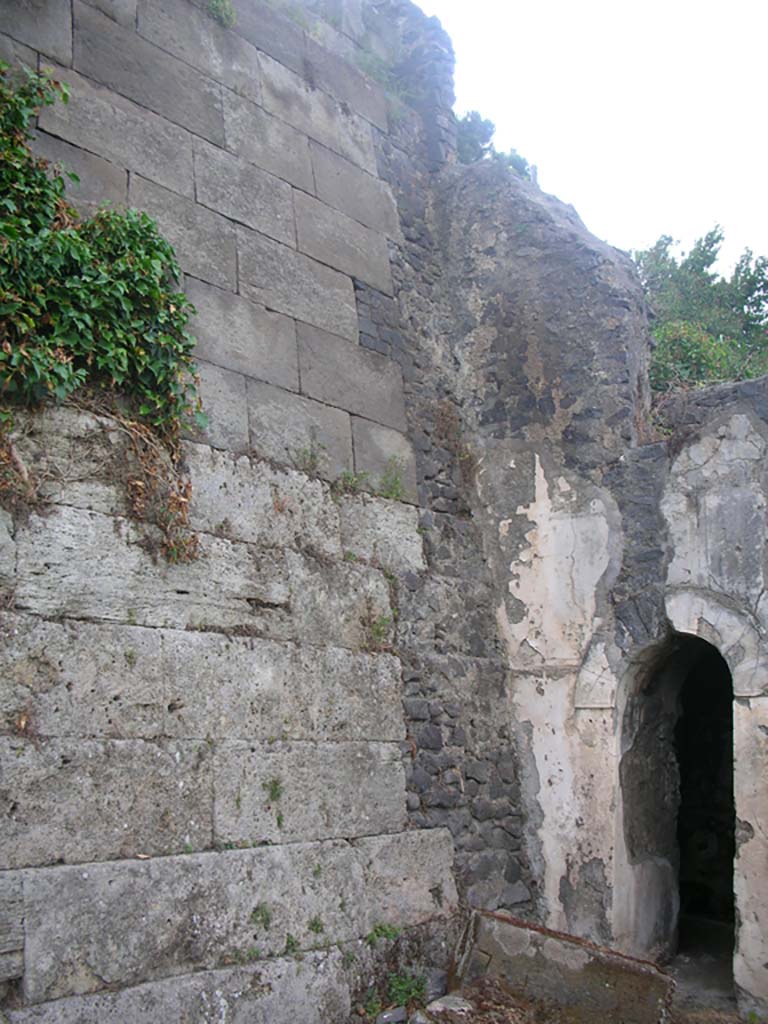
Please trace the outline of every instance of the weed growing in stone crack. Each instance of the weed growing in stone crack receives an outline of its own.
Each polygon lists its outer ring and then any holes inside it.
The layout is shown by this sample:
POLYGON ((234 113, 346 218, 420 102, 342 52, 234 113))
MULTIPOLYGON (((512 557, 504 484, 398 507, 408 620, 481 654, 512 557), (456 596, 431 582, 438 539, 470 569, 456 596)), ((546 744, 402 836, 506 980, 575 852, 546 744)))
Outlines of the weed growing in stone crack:
POLYGON ((318 934, 324 932, 324 924, 321 918, 316 914, 308 923, 308 927, 311 932, 318 934))
POLYGON ((322 872, 321 864, 316 864, 313 869, 312 873, 314 878, 319 878, 322 872))
POLYGON ((327 458, 326 453, 326 446, 312 438, 307 446, 289 452, 290 459, 295 469, 308 475, 313 476, 318 476, 327 458))
POLYGON ((271 911, 267 903, 262 901, 256 905, 251 914, 250 919, 252 923, 266 930, 270 928, 272 918, 271 911))
POLYGON ((351 551, 345 551, 343 557, 343 561, 350 563, 355 563, 359 561, 359 557, 351 551))
POLYGON ((402 476, 404 469, 404 464, 403 460, 394 456, 387 461, 385 468, 378 485, 377 493, 382 497, 394 500, 402 500, 404 496, 404 486, 402 476))
POLYGON ((426 996, 426 980, 424 976, 405 972, 401 974, 391 974, 388 979, 387 986, 387 994, 390 1002, 395 1005, 408 1007, 412 1004, 423 1004, 426 996))
POLYGON ((274 778, 262 784, 262 788, 266 791, 269 801, 272 803, 279 801, 283 792, 281 780, 278 778, 274 778))
POLYGON ((183 854, 191 854, 194 852, 194 848, 192 844, 187 841, 183 846, 183 854))
POLYGON ((124 658, 128 666, 132 668, 136 665, 137 657, 136 652, 132 649, 128 649, 124 651, 124 658))
POLYGON ((372 607, 368 606, 366 615, 362 620, 365 632, 363 647, 367 652, 378 652, 391 650, 390 632, 393 622, 392 617, 381 614, 375 617, 372 607))
POLYGON ((393 940, 399 937, 401 930, 399 927, 382 923, 377 923, 365 938, 365 942, 370 946, 375 946, 380 939, 393 940))
POLYGON ((279 811, 276 816, 276 824, 279 830, 283 828, 284 822, 284 815, 279 811))
POLYGON ((285 954, 287 955, 291 955, 297 952, 299 948, 298 940, 290 933, 286 933, 285 954))
POLYGON ((356 494, 364 489, 369 480, 369 474, 365 471, 354 473, 348 470, 344 470, 331 484, 332 494, 337 497, 348 495, 356 494))
POLYGON ((363 1007, 366 1015, 370 1018, 374 1019, 383 1011, 383 1005, 375 989, 369 989, 363 1007))
POLYGON ((233 7, 231 0, 209 0, 207 7, 207 14, 225 28, 230 28, 234 26, 236 22, 236 13, 233 7))

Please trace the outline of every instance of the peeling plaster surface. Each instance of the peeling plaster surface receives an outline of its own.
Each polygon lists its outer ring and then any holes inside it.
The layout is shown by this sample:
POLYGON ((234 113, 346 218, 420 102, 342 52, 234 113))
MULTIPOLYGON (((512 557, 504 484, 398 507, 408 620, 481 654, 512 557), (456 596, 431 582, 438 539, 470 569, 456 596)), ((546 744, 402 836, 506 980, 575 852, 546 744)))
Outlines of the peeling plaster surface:
MULTIPOLYGON (((601 497, 593 497, 584 509, 579 507, 576 494, 562 477, 553 498, 540 458, 535 456, 535 496, 529 505, 517 507, 517 514, 525 516, 531 524, 525 535, 527 545, 510 565, 509 595, 527 608, 521 621, 513 622, 504 603, 498 610, 499 626, 508 648, 511 663, 516 666, 541 664, 553 668, 577 665, 599 621, 596 617, 598 586, 610 563, 610 528, 607 508, 601 497)), ((499 528, 501 537, 508 531, 509 522, 502 520, 499 528)))

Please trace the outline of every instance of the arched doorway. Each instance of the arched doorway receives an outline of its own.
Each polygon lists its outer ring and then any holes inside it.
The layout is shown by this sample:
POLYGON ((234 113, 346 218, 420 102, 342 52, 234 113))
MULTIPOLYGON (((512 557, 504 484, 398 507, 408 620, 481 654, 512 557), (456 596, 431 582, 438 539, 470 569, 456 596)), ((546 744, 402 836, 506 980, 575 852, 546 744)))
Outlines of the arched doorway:
POLYGON ((623 716, 620 773, 623 807, 623 829, 627 858, 638 884, 637 904, 645 909, 643 944, 649 954, 668 961, 678 954, 709 957, 719 970, 731 971, 734 928, 733 872, 735 819, 733 785, 733 686, 728 666, 716 648, 699 637, 676 633, 656 649, 637 677, 623 716))

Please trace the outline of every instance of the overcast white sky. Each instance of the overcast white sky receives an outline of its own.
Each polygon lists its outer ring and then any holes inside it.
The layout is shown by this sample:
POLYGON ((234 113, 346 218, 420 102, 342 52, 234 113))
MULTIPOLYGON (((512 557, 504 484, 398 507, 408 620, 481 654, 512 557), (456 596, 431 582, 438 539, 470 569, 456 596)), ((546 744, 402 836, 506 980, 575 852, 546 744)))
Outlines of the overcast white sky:
POLYGON ((540 187, 573 204, 591 231, 622 249, 649 247, 661 234, 670 234, 686 248, 718 222, 725 230, 722 267, 727 270, 746 246, 759 255, 768 255, 768 0, 696 0, 645 0, 629 3, 616 0, 416 0, 427 13, 437 15, 453 40, 457 61, 457 114, 474 108, 497 125, 496 148, 514 148, 538 167, 540 187))

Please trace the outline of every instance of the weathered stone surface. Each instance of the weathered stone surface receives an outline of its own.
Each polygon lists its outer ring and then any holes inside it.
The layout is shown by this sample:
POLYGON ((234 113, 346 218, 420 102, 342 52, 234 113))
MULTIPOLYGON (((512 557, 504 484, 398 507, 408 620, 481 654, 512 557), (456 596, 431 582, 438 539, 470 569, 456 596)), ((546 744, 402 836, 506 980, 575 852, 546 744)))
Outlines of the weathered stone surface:
POLYGON ((43 738, 153 739, 163 737, 194 739, 333 741, 399 741, 404 738, 399 661, 387 654, 366 654, 335 647, 311 647, 254 638, 225 637, 220 634, 77 622, 52 622, 8 611, 0 618, 0 668, 5 682, 0 697, 0 720, 4 732, 11 733, 21 714, 26 713, 36 736, 43 738))
POLYGON ((355 114, 345 112, 337 102, 326 94, 316 89, 288 68, 266 56, 260 58, 262 74, 262 102, 269 112, 373 174, 377 173, 375 156, 370 125, 355 114))
POLYGON ((402 376, 399 366, 390 359, 351 343, 347 340, 300 322, 297 328, 301 390, 310 397, 368 418, 400 430, 406 428, 402 376))
POLYGON ((341 555, 338 507, 332 499, 328 487, 317 480, 291 469, 279 470, 245 456, 238 457, 198 445, 186 444, 183 451, 192 483, 190 522, 194 528, 263 546, 310 548, 329 557, 341 555))
POLYGON ((226 147, 243 159, 306 191, 314 191, 314 181, 307 136, 237 94, 225 89, 223 93, 223 103, 226 147))
POLYGON ((302 27, 264 0, 234 0, 233 6, 236 14, 235 31, 264 53, 299 74, 303 73, 305 50, 305 36, 302 27))
POLYGON ((281 630, 289 595, 286 575, 281 557, 246 546, 201 534, 199 560, 187 564, 169 565, 162 561, 153 564, 147 555, 140 529, 128 521, 72 508, 59 507, 45 517, 31 516, 28 526, 16 531, 20 570, 17 577, 16 607, 36 614, 186 628, 208 625, 281 630), (99 551, 98 563, 94 566, 93 553, 99 551))
POLYGON ((214 81, 78 0, 74 0, 74 67, 80 72, 191 131, 219 144, 224 142, 223 118, 219 85, 214 81))
POLYGON ((215 798, 214 829, 216 839, 221 842, 278 843, 352 837, 398 831, 405 827, 405 780, 399 747, 395 744, 369 743, 278 743, 226 742, 218 746, 215 755, 215 798))
MULTIPOLYGON (((258 1019, 274 1024, 325 1024, 346 1019, 351 1009, 350 996, 341 967, 343 954, 335 948, 322 951, 303 954, 301 959, 291 957, 272 959, 247 966, 186 975, 113 992, 71 997, 42 1005, 7 1011, 8 1024, 157 1024, 161 1021, 195 1024, 212 1024, 223 1019, 229 1024, 251 1024, 258 1019)), ((256 942, 232 952, 232 960, 247 959, 262 949, 256 942)))
POLYGON ((40 51, 46 56, 67 65, 72 61, 72 10, 70 0, 0 0, 0 20, 5 30, 15 39, 40 51))
POLYGON ((453 859, 453 843, 450 833, 445 829, 412 830, 398 835, 372 837, 356 840, 353 845, 362 859, 367 900, 367 912, 371 927, 377 923, 389 923, 401 926, 417 923, 433 916, 448 916, 456 911, 458 900, 452 871, 453 859))
POLYGON ((23 953, 24 941, 23 918, 23 901, 21 877, 18 873, 0 873, 0 982, 19 977, 23 974, 23 953))
POLYGON ((96 8, 113 20, 126 27, 132 29, 136 27, 137 11, 137 0, 84 0, 91 6, 96 8))
POLYGON ((288 245, 295 246, 295 230, 291 186, 268 173, 202 140, 196 140, 194 145, 196 194, 198 202, 226 216, 288 245))
POLYGON ((326 147, 310 141, 309 148, 318 198, 330 206, 366 226, 391 238, 397 239, 400 235, 399 219, 396 205, 390 187, 377 177, 363 171, 357 166, 326 147))
POLYGON ((354 416, 352 416, 352 427, 356 472, 367 472, 371 480, 378 484, 384 474, 392 470, 396 471, 402 483, 404 500, 417 503, 417 484, 415 460, 411 445, 404 435, 388 427, 354 416))
POLYGON ((242 375, 212 364, 200 362, 198 368, 200 379, 199 393, 208 424, 200 436, 214 447, 238 452, 247 451, 250 445, 246 380, 242 375))
POLYGON ((422 572, 426 570, 421 533, 419 531, 417 510, 401 503, 367 496, 342 498, 339 503, 341 523, 341 540, 343 549, 393 572, 422 572))
POLYGON ((387 99, 382 87, 364 75, 356 66, 332 53, 309 36, 307 42, 307 65, 304 75, 318 87, 326 91, 379 128, 386 132, 388 124, 387 111, 387 99))
POLYGON ((33 151, 39 156, 60 167, 63 172, 74 172, 79 179, 78 183, 65 178, 67 199, 82 212, 91 213, 101 206, 122 207, 126 205, 128 187, 126 170, 53 136, 37 131, 32 144, 33 151))
POLYGON ((241 228, 237 232, 238 245, 240 290, 247 297, 268 307, 357 342, 357 316, 351 279, 303 254, 252 231, 241 228))
POLYGON ((67 82, 70 88, 69 104, 58 103, 42 108, 38 125, 46 132, 103 157, 115 165, 134 171, 176 192, 190 197, 194 195, 192 137, 186 130, 116 94, 95 85, 74 72, 63 68, 52 68, 56 77, 67 82))
POLYGON ((232 291, 237 291, 237 262, 234 226, 224 217, 137 175, 131 175, 129 195, 131 205, 150 214, 158 223, 160 230, 175 248, 181 268, 193 276, 232 291))
POLYGON ((0 587, 11 589, 15 585, 16 571, 16 546, 14 538, 13 520, 10 514, 0 508, 0 587))
POLYGON ((24 65, 34 70, 37 68, 38 60, 38 55, 36 51, 30 48, 8 35, 0 33, 0 60, 14 67, 18 65, 24 65))
POLYGON ((279 954, 285 949, 287 935, 293 935, 300 949, 352 939, 363 933, 362 919, 366 898, 362 867, 356 850, 342 842, 328 842, 163 858, 147 861, 127 861, 24 871, 26 958, 24 993, 30 1002, 96 991, 113 986, 131 985, 201 969, 220 967, 257 946, 263 956, 279 954), (260 906, 267 906, 271 923, 266 929, 254 912, 260 906), (309 928, 315 918, 323 923, 322 933, 309 928))
POLYGON ((348 413, 321 404, 256 381, 247 380, 247 391, 251 446, 256 453, 293 466, 302 471, 316 473, 325 479, 332 480, 345 470, 351 470, 353 462, 351 433, 348 413))
POLYGON ((387 581, 382 574, 363 565, 328 563, 287 550, 285 554, 290 576, 291 605, 296 633, 304 643, 315 644, 333 643, 356 650, 365 649, 386 649, 391 643, 394 628, 387 581))
POLYGON ((297 346, 295 324, 291 319, 269 311, 229 292, 207 284, 188 276, 185 281, 185 292, 197 310, 197 316, 191 324, 191 330, 196 339, 195 357, 229 370, 251 376, 297 392, 299 386, 297 346))
POLYGON ((297 192, 294 198, 296 214, 298 248, 323 263, 356 277, 383 292, 392 294, 393 289, 386 238, 310 196, 297 192))
POLYGON ((139 0, 137 15, 137 31, 140 36, 197 69, 216 81, 257 103, 260 99, 260 77, 257 49, 236 32, 226 30, 206 13, 184 0, 139 0))
MULTIPOLYGON (((0 810, 4 823, 0 839, 0 869, 64 862, 73 863, 149 854, 180 853, 186 844, 195 849, 212 845, 213 785, 211 750, 204 741, 66 740, 13 737, 0 737, 0 762, 3 771, 0 786, 0 810)), ((30 710, 30 730, 35 726, 30 710)))

